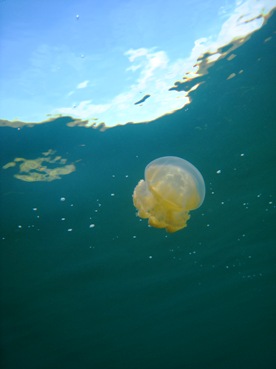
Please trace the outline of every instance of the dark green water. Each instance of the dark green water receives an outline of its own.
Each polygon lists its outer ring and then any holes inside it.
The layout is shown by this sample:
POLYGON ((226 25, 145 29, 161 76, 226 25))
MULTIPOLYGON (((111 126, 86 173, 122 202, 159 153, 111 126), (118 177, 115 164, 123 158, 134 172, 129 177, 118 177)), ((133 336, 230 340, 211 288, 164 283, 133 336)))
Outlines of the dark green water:
POLYGON ((2 170, 1 177, 1 369, 76 369, 193 369, 274 368, 276 364, 275 303, 275 130, 275 41, 263 42, 274 33, 274 18, 235 53, 237 57, 232 61, 219 61, 210 71, 205 82, 192 96, 193 102, 182 110, 147 125, 128 125, 103 132, 81 128, 67 128, 65 118, 43 126, 21 129, 1 128, 1 166, 17 157, 32 159, 51 148, 72 161, 81 159, 75 172, 57 181, 28 183, 14 179, 12 169, 2 170), (138 221, 132 202, 132 192, 139 179, 143 178, 144 167, 152 160, 165 155, 180 156, 191 162, 201 171, 206 183, 206 199, 201 208, 193 212, 187 228, 174 234, 147 227, 146 221, 138 221), (238 73, 242 68, 243 73, 230 80, 225 79, 233 72, 238 73))

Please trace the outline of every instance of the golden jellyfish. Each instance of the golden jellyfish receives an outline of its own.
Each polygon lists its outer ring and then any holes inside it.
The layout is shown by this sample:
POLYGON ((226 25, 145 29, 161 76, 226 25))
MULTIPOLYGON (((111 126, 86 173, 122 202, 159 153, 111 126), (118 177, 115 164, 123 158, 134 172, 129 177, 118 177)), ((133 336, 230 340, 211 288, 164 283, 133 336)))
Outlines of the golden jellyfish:
POLYGON ((137 214, 140 218, 147 219, 150 226, 158 228, 165 228, 167 232, 173 233, 187 226, 187 222, 190 217, 189 212, 200 207, 204 200, 205 194, 205 185, 204 180, 200 172, 190 162, 178 157, 169 156, 159 158, 149 163, 145 170, 145 180, 140 180, 134 190, 133 197, 133 201, 134 205, 138 211, 137 214))

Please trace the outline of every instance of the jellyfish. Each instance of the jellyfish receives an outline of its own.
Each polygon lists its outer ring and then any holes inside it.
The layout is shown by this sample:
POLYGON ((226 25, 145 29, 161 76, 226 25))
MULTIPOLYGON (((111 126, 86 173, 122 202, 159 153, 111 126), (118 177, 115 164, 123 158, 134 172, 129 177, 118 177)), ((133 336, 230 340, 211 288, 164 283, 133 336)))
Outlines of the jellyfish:
POLYGON ((134 190, 133 197, 133 203, 137 210, 137 215, 143 219, 147 219, 150 226, 157 228, 165 228, 167 232, 173 233, 186 227, 190 216, 189 212, 200 207, 204 200, 205 194, 205 185, 204 180, 200 172, 190 162, 178 157, 169 156, 156 159, 149 163, 145 170, 145 180, 140 180, 134 190))

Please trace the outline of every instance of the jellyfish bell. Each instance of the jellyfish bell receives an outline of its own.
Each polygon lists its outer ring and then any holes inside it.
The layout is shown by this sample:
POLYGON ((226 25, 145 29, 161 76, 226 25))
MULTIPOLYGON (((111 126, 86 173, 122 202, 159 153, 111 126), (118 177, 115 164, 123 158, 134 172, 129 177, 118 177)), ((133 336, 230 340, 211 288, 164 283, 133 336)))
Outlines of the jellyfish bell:
POLYGON ((205 184, 201 173, 191 163, 181 158, 169 156, 159 158, 149 163, 145 170, 145 180, 140 180, 134 190, 133 197, 133 203, 137 210, 137 213, 140 218, 147 219, 150 225, 157 228, 164 228, 169 232, 173 233, 187 226, 187 222, 190 217, 189 211, 199 208, 204 201, 205 193, 205 184))

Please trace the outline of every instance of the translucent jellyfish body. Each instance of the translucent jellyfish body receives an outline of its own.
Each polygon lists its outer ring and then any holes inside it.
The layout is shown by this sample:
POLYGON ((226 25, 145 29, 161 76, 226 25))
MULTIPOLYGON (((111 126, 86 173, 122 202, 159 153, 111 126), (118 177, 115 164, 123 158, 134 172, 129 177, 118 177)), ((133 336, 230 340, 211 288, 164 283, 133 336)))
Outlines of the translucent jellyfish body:
POLYGON ((138 184, 134 189, 133 198, 134 205, 138 211, 138 217, 148 220, 150 226, 158 228, 164 228, 169 232, 173 233, 187 226, 187 222, 190 217, 189 212, 200 207, 204 200, 205 194, 205 184, 201 173, 189 162, 181 158, 168 156, 159 158, 148 164, 145 170, 145 180, 140 180, 138 184))

